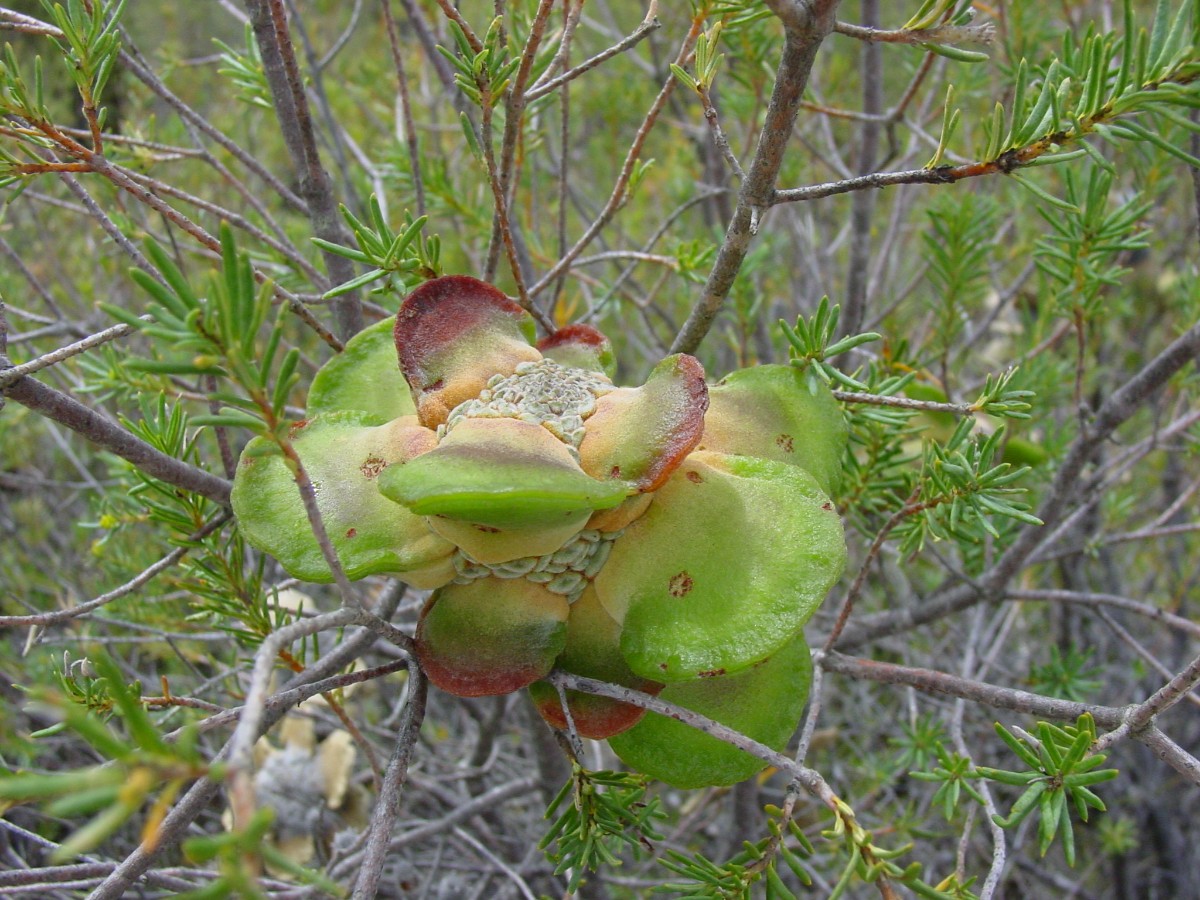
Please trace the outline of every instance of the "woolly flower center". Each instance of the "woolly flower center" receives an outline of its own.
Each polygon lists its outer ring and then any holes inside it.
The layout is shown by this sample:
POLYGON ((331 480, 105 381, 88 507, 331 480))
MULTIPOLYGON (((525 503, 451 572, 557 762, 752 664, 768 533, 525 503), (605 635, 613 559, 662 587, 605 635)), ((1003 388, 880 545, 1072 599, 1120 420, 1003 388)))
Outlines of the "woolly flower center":
POLYGON ((457 584, 469 584, 481 578, 492 576, 502 579, 522 578, 535 583, 544 584, 547 590, 566 597, 569 603, 574 603, 599 572, 607 560, 614 540, 624 531, 604 532, 593 529, 585 529, 563 547, 553 553, 538 557, 525 557, 494 565, 485 565, 471 560, 460 551, 455 554, 454 565, 458 575, 453 582, 457 584))
POLYGON ((597 398, 616 389, 604 375, 576 368, 563 366, 549 359, 520 363, 512 375, 494 375, 477 398, 465 401, 452 410, 446 423, 437 430, 439 439, 466 418, 510 418, 543 426, 576 452, 584 436, 584 422, 595 411, 597 398))
MULTIPOLYGON (((446 423, 438 428, 439 440, 463 420, 471 418, 510 418, 544 427, 564 443, 575 457, 584 436, 584 422, 595 412, 597 399, 616 389, 604 375, 577 368, 563 366, 549 359, 520 363, 512 375, 494 375, 478 397, 464 402, 451 411, 446 423)), ((586 529, 557 551, 540 557, 526 557, 494 565, 479 564, 459 550, 454 557, 457 584, 467 584, 484 577, 493 576, 503 579, 521 578, 544 585, 550 591, 575 602, 607 560, 613 542, 621 533, 586 529)))

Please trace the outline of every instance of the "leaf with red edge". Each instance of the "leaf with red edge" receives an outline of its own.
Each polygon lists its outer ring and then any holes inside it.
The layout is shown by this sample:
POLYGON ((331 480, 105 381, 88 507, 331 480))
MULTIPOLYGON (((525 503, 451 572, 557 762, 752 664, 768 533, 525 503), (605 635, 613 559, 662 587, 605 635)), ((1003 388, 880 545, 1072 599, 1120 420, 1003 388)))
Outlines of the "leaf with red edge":
POLYGON ((501 579, 490 576, 465 584, 451 584, 439 590, 423 609, 415 637, 418 659, 432 682, 443 690, 461 696, 499 695, 518 690, 547 675, 565 644, 569 607, 567 599, 525 579, 501 579))
POLYGON ((422 424, 431 427, 442 424, 455 406, 480 394, 493 374, 511 375, 521 362, 540 360, 541 353, 531 345, 534 324, 526 312, 489 283, 465 276, 444 276, 421 285, 406 298, 395 319, 394 336, 400 367, 411 389, 422 424))
MULTIPOLYGON (((556 663, 558 667, 573 673, 657 695, 663 684, 639 677, 631 671, 620 652, 620 627, 603 608, 593 588, 588 587, 572 606, 567 626, 566 648, 556 663)), ((583 737, 600 740, 627 730, 639 721, 646 712, 641 708, 606 697, 566 690, 566 698, 577 732, 583 737)), ((537 682, 528 687, 540 715, 551 725, 561 730, 567 726, 558 690, 546 682, 537 682)))
POLYGON ((611 343, 608 338, 595 328, 585 324, 575 324, 564 327, 537 342, 537 348, 544 356, 564 366, 578 368, 599 373, 611 378, 615 372, 616 362, 611 343))
POLYGON ((665 359, 656 366, 643 386, 633 389, 617 389, 597 399, 596 411, 585 421, 585 436, 579 449, 580 464, 585 471, 597 478, 609 478, 633 483, 641 492, 657 490, 701 439, 708 402, 703 369, 697 360, 685 354, 676 354, 665 359))

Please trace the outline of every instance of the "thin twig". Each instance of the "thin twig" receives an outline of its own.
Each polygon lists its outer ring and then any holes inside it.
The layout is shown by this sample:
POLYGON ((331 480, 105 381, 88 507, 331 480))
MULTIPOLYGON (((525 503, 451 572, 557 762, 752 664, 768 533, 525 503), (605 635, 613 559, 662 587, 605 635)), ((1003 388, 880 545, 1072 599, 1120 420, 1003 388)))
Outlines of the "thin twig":
POLYGON ((205 497, 224 506, 228 506, 231 484, 224 479, 163 453, 114 423, 70 397, 27 376, 6 387, 4 396, 72 430, 96 444, 130 462, 145 474, 205 497))
MULTIPOLYGON (((549 93, 616 56, 631 49, 662 26, 657 18, 652 4, 651 10, 638 28, 624 39, 580 64, 555 77, 537 81, 526 94, 526 102, 531 102, 549 93)), ((549 68, 546 75, 554 70, 549 68)))
MULTIPOLYGON (((538 780, 531 776, 518 779, 499 785, 468 801, 457 803, 451 811, 439 818, 414 827, 392 838, 388 846, 388 851, 394 851, 434 835, 442 835, 457 824, 480 814, 494 809, 506 800, 527 794, 538 786, 538 780)), ((361 863, 361 854, 355 854, 337 862, 331 873, 334 878, 342 878, 352 873, 361 863)))
MULTIPOLYGON (((83 616, 113 601, 136 591, 159 574, 177 564, 192 547, 180 546, 120 586, 84 603, 61 610, 24 616, 0 616, 0 629, 31 626, 44 627, 83 616)), ((188 543, 197 542, 211 534, 230 520, 230 514, 223 512, 209 523, 186 538, 188 543)))
POLYGON ((1125 711, 1121 708, 1075 702, 981 682, 934 670, 905 666, 831 652, 823 657, 820 664, 826 670, 858 679, 893 685, 907 685, 928 694, 952 696, 989 706, 1060 721, 1074 721, 1082 714, 1090 714, 1102 727, 1115 728, 1121 724, 1125 711))
POLYGON ((1096 750, 1103 750, 1129 734, 1135 734, 1148 726, 1156 717, 1182 700, 1200 683, 1200 656, 1196 656, 1190 664, 1143 702, 1129 708, 1120 725, 1112 731, 1098 738, 1094 746, 1096 750))
POLYGON ((265 638, 256 651, 245 703, 238 724, 231 739, 228 757, 231 781, 230 790, 230 804, 237 827, 241 827, 254 812, 254 793, 250 772, 253 746, 262 732, 262 724, 266 710, 267 688, 280 651, 296 640, 327 630, 355 623, 357 610, 343 608, 309 619, 303 619, 272 632, 265 638))
MULTIPOLYGON (((254 35, 263 61, 264 73, 270 89, 278 121, 300 185, 300 190, 316 236, 331 243, 348 244, 352 241, 342 225, 330 177, 322 165, 303 82, 291 40, 282 0, 246 0, 254 35)), ((361 302, 357 292, 349 292, 339 297, 336 307, 340 337, 344 340, 361 330, 363 323, 361 302)), ((354 278, 353 264, 343 256, 323 251, 332 283, 341 284, 354 278)))
MULTIPOLYGON (((850 240, 842 314, 839 320, 839 336, 858 334, 865 319, 868 300, 869 273, 874 227, 875 196, 873 192, 856 192, 851 201, 850 240)), ((879 146, 883 133, 882 123, 878 117, 884 113, 884 75, 882 51, 878 44, 867 42, 861 49, 863 112, 869 117, 862 122, 855 169, 859 173, 869 173, 878 166, 879 146)), ((861 8, 864 21, 873 26, 879 20, 879 0, 862 0, 861 8)), ((848 353, 842 365, 847 370, 854 370, 861 352, 848 353)))
POLYGON ((729 167, 732 174, 740 181, 745 181, 746 174, 721 127, 718 114, 709 87, 702 85, 697 85, 697 93, 701 99, 704 117, 711 131, 714 144, 729 167))
POLYGON ((410 660, 408 698, 393 753, 389 762, 370 827, 364 854, 351 900, 374 900, 387 858, 391 834, 399 814, 400 794, 406 781, 418 735, 424 718, 428 687, 428 683, 416 660, 410 660))
POLYGON ((136 77, 178 114, 182 120, 194 127, 229 153, 265 183, 287 204, 298 211, 307 213, 306 203, 241 146, 218 129, 166 87, 150 67, 143 62, 125 35, 125 50, 121 51, 119 58, 122 66, 136 77))
POLYGON ((707 333, 726 299, 748 252, 762 215, 771 204, 785 151, 818 49, 834 25, 833 13, 836 3, 826 2, 815 4, 767 4, 784 20, 785 42, 765 120, 757 148, 739 192, 737 206, 701 296, 672 344, 671 352, 694 352, 707 333))
MULTIPOLYGON (((1172 671, 1158 659, 1158 656, 1153 653, 1139 641, 1111 615, 1102 609, 1097 609, 1096 613, 1099 619, 1116 635, 1119 640, 1131 649, 1148 665, 1156 671, 1163 677, 1169 679, 1173 677, 1172 671)), ((1195 706, 1200 707, 1200 695, 1192 690, 1185 694, 1184 698, 1195 706)))
POLYGON ((380 0, 397 80, 397 87, 404 138, 408 154, 410 174, 412 178, 416 202, 417 217, 425 215, 426 206, 416 127, 413 117, 407 77, 404 67, 398 30, 391 9, 391 0, 380 0))
MULTIPOLYGON (((571 248, 561 256, 554 266, 529 288, 530 298, 535 297, 558 278, 586 248, 628 199, 629 182, 645 141, 677 83, 674 74, 669 74, 642 122, 628 151, 613 189, 605 205, 600 213, 571 248)), ((677 64, 686 59, 702 29, 702 19, 696 17, 676 56, 677 64)))
POLYGON ((517 300, 538 322, 547 334, 553 333, 556 327, 554 321, 533 304, 517 250, 510 213, 509 189, 513 179, 517 143, 526 106, 525 90, 537 50, 543 37, 552 5, 552 0, 540 0, 507 97, 500 160, 496 160, 492 144, 492 129, 493 103, 485 83, 480 83, 483 99, 482 145, 494 202, 493 235, 488 251, 484 277, 490 280, 494 273, 498 245, 503 244, 517 291, 517 300))
POLYGON ((903 507, 895 512, 880 529, 873 540, 855 578, 842 601, 837 618, 822 648, 823 652, 828 652, 834 647, 846 626, 853 609, 854 604, 862 590, 871 565, 878 555, 891 532, 907 518, 929 508, 931 504, 927 502, 916 502, 916 491, 908 499, 903 507))
POLYGON ((838 21, 833 28, 837 33, 870 43, 933 44, 991 44, 995 39, 995 26, 989 23, 978 25, 941 25, 925 29, 900 29, 886 30, 838 21))
POLYGON ((834 389, 833 394, 835 398, 843 402, 921 411, 945 412, 960 416, 974 415, 982 411, 973 404, 917 400, 909 397, 880 395, 863 392, 852 392, 834 389))
POLYGON ((1200 639, 1200 623, 1178 615, 1155 605, 1108 593, 1075 591, 1059 589, 1009 589, 1004 592, 1003 600, 1055 602, 1086 606, 1107 606, 1133 613, 1157 621, 1200 639))
MULTIPOLYGON (((135 333, 137 329, 129 325, 119 324, 23 363, 9 367, 0 367, 0 392, 19 379, 64 361, 88 350, 125 336, 135 333)), ((151 321, 151 316, 142 316, 142 321, 151 321)))

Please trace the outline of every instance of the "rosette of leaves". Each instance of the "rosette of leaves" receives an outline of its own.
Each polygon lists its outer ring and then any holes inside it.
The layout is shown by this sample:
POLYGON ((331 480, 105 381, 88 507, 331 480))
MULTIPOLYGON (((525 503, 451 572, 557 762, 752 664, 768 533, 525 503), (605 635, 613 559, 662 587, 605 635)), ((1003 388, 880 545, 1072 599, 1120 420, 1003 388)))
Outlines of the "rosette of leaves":
MULTIPOLYGON (((543 717, 561 729, 567 720, 558 691, 541 680, 555 667, 655 694, 710 716, 776 748, 785 744, 799 718, 807 692, 810 659, 800 631, 843 570, 844 530, 830 497, 847 439, 842 415, 827 387, 796 367, 769 365, 737 371, 710 388, 698 360, 680 353, 662 360, 639 388, 613 385, 611 344, 591 326, 571 325, 533 345, 531 317, 495 287, 469 277, 449 276, 427 282, 408 296, 395 319, 367 328, 317 374, 309 395, 307 419, 294 425, 290 439, 310 477, 330 542, 351 579, 385 573, 433 592, 420 617, 415 640, 421 663, 436 686, 462 696, 501 694, 528 686, 543 717)), ((733 783, 762 768, 753 757, 670 720, 615 700, 567 691, 569 718, 582 736, 604 739, 633 767, 680 786, 733 783)), ((328 582, 333 577, 310 530, 292 474, 276 444, 257 438, 242 453, 232 501, 245 537, 300 579, 328 582)))

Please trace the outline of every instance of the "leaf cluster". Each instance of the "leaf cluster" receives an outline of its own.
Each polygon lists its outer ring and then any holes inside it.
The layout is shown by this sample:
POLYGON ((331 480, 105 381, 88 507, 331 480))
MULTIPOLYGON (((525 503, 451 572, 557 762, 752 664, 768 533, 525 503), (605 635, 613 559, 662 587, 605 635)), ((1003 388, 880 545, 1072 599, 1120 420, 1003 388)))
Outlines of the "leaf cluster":
POLYGON ((429 218, 423 215, 415 219, 406 213, 404 228, 397 232, 389 226, 376 196, 372 195, 369 200, 369 223, 361 221, 343 205, 340 210, 358 245, 358 250, 314 237, 312 242, 326 251, 371 266, 368 271, 326 292, 322 299, 336 298, 378 281, 383 281, 372 293, 404 295, 416 284, 442 275, 440 260, 441 241, 437 235, 425 236, 422 232, 429 218))
POLYGON ((768 806, 766 810, 769 835, 756 841, 744 841, 742 850, 722 864, 717 864, 702 853, 686 854, 669 849, 661 864, 686 880, 663 883, 654 890, 658 893, 667 893, 692 900, 749 900, 755 885, 761 884, 767 900, 793 900, 797 896, 781 876, 778 864, 781 860, 797 881, 806 888, 814 883, 805 861, 814 854, 813 846, 799 824, 777 807, 768 806))
POLYGON ((458 87, 472 102, 481 107, 492 108, 500 101, 520 63, 520 58, 511 58, 506 42, 502 38, 504 30, 502 17, 498 16, 493 19, 477 52, 458 22, 451 20, 449 26, 455 42, 456 52, 440 45, 436 48, 455 68, 454 78, 458 87))
POLYGON ((694 55, 695 77, 678 64, 672 63, 670 67, 672 72, 680 82, 691 90, 702 95, 707 93, 715 81, 716 74, 724 55, 716 52, 724 24, 718 21, 697 39, 694 55))
POLYGON ((251 106, 267 110, 273 109, 270 92, 260 51, 254 38, 251 26, 247 24, 244 30, 245 50, 239 50, 218 39, 214 39, 214 43, 221 49, 219 73, 231 79, 238 91, 237 95, 239 99, 251 106))
POLYGON ((1004 462, 996 462, 1004 435, 1003 426, 988 435, 971 439, 971 433, 976 423, 973 418, 963 418, 946 444, 928 443, 925 449, 915 497, 911 504, 913 511, 898 528, 903 553, 916 553, 928 539, 955 540, 965 543, 981 543, 984 534, 998 541, 1002 533, 992 521, 993 516, 1028 524, 1040 525, 1041 521, 1029 511, 1028 505, 1017 499, 1025 490, 1015 485, 1030 471, 1028 466, 1016 467, 1004 462))
POLYGON ((1057 646, 1050 646, 1050 660, 1043 665, 1031 667, 1028 680, 1033 690, 1047 695, 1077 702, 1086 702, 1103 683, 1098 677, 1099 670, 1088 665, 1092 655, 1090 651, 1070 646, 1064 650, 1057 646))
POLYGON ((653 823, 664 816, 658 798, 647 796, 646 777, 631 773, 602 770, 590 772, 574 762, 571 777, 548 806, 544 818, 549 819, 559 814, 538 845, 555 865, 555 875, 569 872, 568 893, 574 892, 588 872, 594 871, 601 865, 621 865, 617 853, 623 846, 651 850, 650 841, 662 839, 653 823))
MULTIPOLYGON (((1186 0, 1173 11, 1169 2, 1159 2, 1149 30, 1135 27, 1132 0, 1124 0, 1122 33, 1090 31, 1080 42, 1067 32, 1060 58, 1053 60, 1038 77, 1024 59, 1018 64, 1013 81, 1013 99, 1007 110, 1001 102, 995 105, 986 144, 978 158, 987 161, 1000 161, 1007 172, 1018 166, 1062 163, 1085 154, 1101 158, 1086 142, 1066 153, 1056 151, 1093 133, 1112 141, 1145 141, 1193 166, 1200 162, 1141 121, 1150 116, 1195 130, 1196 126, 1178 112, 1196 106, 1193 84, 1200 71, 1191 51, 1198 41, 1192 0, 1186 0)), ((1042 199, 1066 210, 1069 205, 1024 179, 1017 179, 1042 199)))
POLYGON ((975 777, 975 770, 969 757, 950 751, 939 740, 933 750, 938 765, 928 772, 915 771, 908 774, 915 779, 939 784, 930 801, 936 806, 940 805, 944 817, 948 822, 953 819, 964 792, 979 804, 984 806, 984 798, 968 779, 975 777))
MULTIPOLYGON (((938 29, 950 29, 970 23, 975 15, 974 0, 925 0, 921 7, 902 27, 902 31, 934 31, 938 29)), ((923 49, 954 61, 970 63, 986 62, 989 58, 987 54, 982 52, 967 50, 953 44, 934 41, 922 41, 917 44, 923 49)))
POLYGON ((952 900, 963 895, 948 881, 935 886, 921 879, 922 863, 914 861, 903 867, 896 861, 912 849, 911 845, 894 848, 885 848, 875 843, 873 834, 859 823, 852 808, 838 797, 835 802, 833 827, 822 832, 822 837, 842 844, 847 860, 835 885, 829 896, 829 900, 844 897, 856 878, 868 884, 895 882, 905 885, 918 896, 938 900, 952 900))
POLYGON ((814 315, 810 317, 799 316, 794 327, 783 320, 779 322, 790 348, 789 352, 792 365, 804 370, 810 371, 827 383, 842 385, 853 390, 869 390, 868 386, 848 375, 826 361, 831 358, 882 338, 880 334, 873 332, 850 335, 835 340, 840 312, 840 305, 830 305, 828 297, 823 296, 814 315))
POLYGON ((1096 739, 1095 723, 1090 715, 1084 714, 1072 725, 1060 727, 1046 722, 1039 723, 1034 733, 1018 736, 997 722, 995 731, 1027 767, 1021 770, 1005 770, 983 767, 976 769, 977 776, 1001 783, 1022 787, 1024 791, 1011 808, 1008 817, 995 816, 995 823, 1006 829, 1014 827, 1030 815, 1037 813, 1040 854, 1045 855, 1057 836, 1061 834, 1064 855, 1068 864, 1074 866, 1076 858, 1075 836, 1071 816, 1072 807, 1081 822, 1087 822, 1090 809, 1105 811, 1105 804, 1089 787, 1118 777, 1117 769, 1100 769, 1108 754, 1088 752, 1096 739))
POLYGON ((1095 313, 1103 295, 1118 285, 1128 270, 1118 261, 1120 256, 1147 247, 1147 236, 1140 224, 1152 206, 1136 193, 1111 210, 1109 201, 1115 173, 1109 165, 1092 166, 1085 181, 1069 170, 1064 176, 1065 199, 1071 208, 1051 212, 1038 210, 1050 230, 1037 243, 1035 262, 1055 288, 1053 299, 1067 313, 1081 308, 1086 313, 1095 313))
POLYGON ((231 381, 242 390, 237 392, 222 388, 208 392, 213 401, 226 405, 216 414, 191 417, 191 424, 247 428, 256 433, 273 433, 284 426, 286 402, 299 377, 300 352, 296 347, 281 352, 286 307, 276 312, 264 342, 259 333, 273 313, 273 285, 267 280, 258 288, 248 257, 238 252, 231 229, 223 224, 221 231, 222 272, 209 281, 207 295, 200 298, 170 256, 154 242, 147 242, 146 251, 162 278, 134 269, 130 276, 158 304, 151 323, 114 304, 102 304, 107 313, 158 340, 158 346, 170 348, 158 359, 132 359, 127 364, 131 369, 171 376, 210 376, 231 381))
POLYGON ((7 773, 0 776, 0 802, 11 804, 34 802, 43 804, 48 814, 65 818, 90 815, 90 819, 52 853, 53 862, 63 862, 97 847, 151 802, 142 831, 143 845, 154 846, 158 828, 183 786, 210 771, 197 750, 194 731, 185 728, 175 743, 165 741, 141 700, 139 686, 126 684, 116 663, 105 654, 90 660, 97 676, 91 679, 69 664, 60 681, 68 692, 34 691, 32 701, 61 718, 63 724, 33 735, 34 739, 66 729, 74 731, 109 763, 60 773, 7 773), (120 720, 125 734, 111 726, 111 719, 120 720), (108 715, 99 714, 107 705, 108 715))

